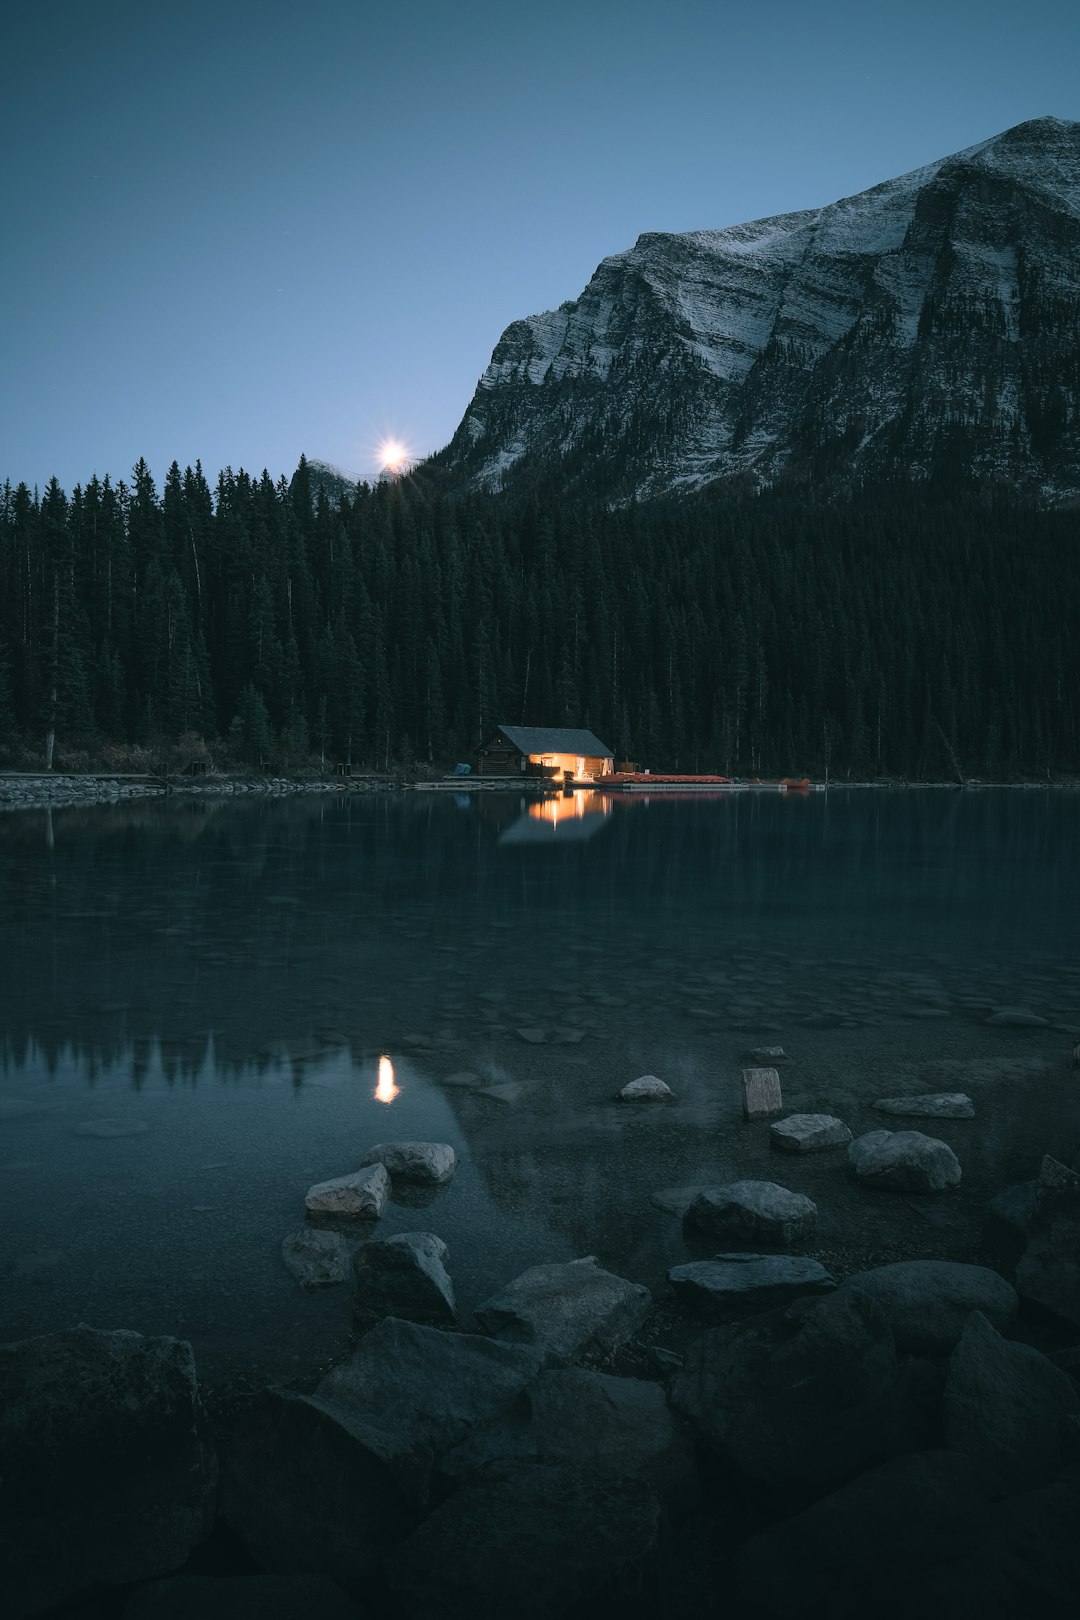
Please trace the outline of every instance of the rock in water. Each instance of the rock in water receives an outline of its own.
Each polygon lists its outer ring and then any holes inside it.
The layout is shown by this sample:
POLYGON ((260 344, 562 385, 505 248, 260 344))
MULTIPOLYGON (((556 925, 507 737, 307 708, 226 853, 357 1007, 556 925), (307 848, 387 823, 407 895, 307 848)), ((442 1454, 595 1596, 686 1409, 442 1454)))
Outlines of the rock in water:
POLYGON ((874 1102, 873 1107, 877 1111, 896 1116, 947 1118, 974 1118, 974 1107, 970 1097, 962 1093, 934 1093, 884 1099, 874 1102))
POLYGON ((381 1214, 390 1192, 390 1178, 384 1165, 374 1163, 358 1172, 314 1185, 307 1192, 305 1202, 306 1210, 312 1215, 332 1215, 376 1220, 381 1214))
POLYGON ((785 1305, 801 1295, 827 1293, 835 1287, 835 1280, 818 1261, 799 1257, 731 1253, 717 1255, 713 1259, 681 1265, 669 1271, 668 1278, 678 1298, 706 1320, 720 1322, 785 1305))
POLYGON ((569 1613, 620 1614, 630 1594, 651 1588, 661 1525, 661 1507, 653 1491, 638 1479, 609 1480, 582 1475, 579 1470, 535 1463, 530 1465, 493 1465, 480 1480, 463 1486, 444 1502, 387 1561, 387 1581, 392 1593, 405 1599, 408 1613, 444 1620, 546 1620, 569 1613))
POLYGON ((387 1316, 435 1326, 452 1324, 457 1318, 452 1283, 445 1266, 449 1249, 435 1233, 407 1232, 362 1244, 356 1252, 353 1263, 357 1286, 354 1314, 358 1326, 366 1326, 387 1316))
POLYGON ((539 1370, 540 1356, 528 1347, 386 1319, 365 1336, 354 1354, 332 1370, 309 1397, 264 1389, 232 1435, 223 1460, 220 1511, 257 1561, 267 1570, 284 1573, 321 1570, 352 1594, 364 1596, 388 1549, 410 1532, 426 1507, 433 1470, 440 1456, 478 1427, 500 1419, 539 1370))
POLYGON ((960 1184, 961 1168, 952 1150, 946 1143, 916 1131, 891 1132, 880 1130, 865 1134, 853 1141, 848 1150, 849 1165, 859 1179, 873 1186, 907 1192, 941 1192, 960 1184))
POLYGON ((211 1526, 217 1467, 198 1393, 191 1345, 176 1339, 81 1327, 0 1346, 0 1601, 9 1620, 19 1620, 95 1584, 121 1585, 163 1574, 181 1564, 211 1526))
POLYGON ((424 1184, 440 1184, 452 1178, 456 1167, 456 1157, 453 1147, 445 1143, 423 1142, 398 1142, 376 1145, 364 1156, 364 1165, 382 1163, 393 1179, 424 1184))
POLYGON ((789 1061, 787 1054, 782 1047, 776 1046, 754 1048, 750 1054, 754 1064, 760 1067, 768 1067, 789 1061))
POLYGON ((618 1093, 618 1099, 624 1101, 660 1101, 671 1099, 673 1094, 667 1084, 661 1079, 653 1075, 645 1075, 627 1083, 618 1093))
POLYGON ((801 1154, 849 1144, 853 1134, 842 1120, 825 1114, 794 1114, 770 1126, 770 1145, 778 1151, 801 1154))
POLYGON ((1048 1020, 1026 1008, 1016 1007, 1006 1007, 994 1011, 986 1020, 987 1025, 994 1027, 1023 1028, 1043 1028, 1048 1026, 1048 1020))
POLYGON ((771 1182, 746 1180, 703 1191, 694 1198, 685 1215, 686 1226, 718 1239, 753 1244, 761 1243, 782 1246, 802 1241, 813 1235, 818 1209, 809 1198, 771 1182))
POLYGON ((349 1246, 344 1237, 337 1233, 305 1225, 288 1235, 282 1242, 282 1258, 287 1268, 306 1292, 343 1283, 348 1275, 349 1261, 349 1246))
POLYGON ((956 1262, 921 1260, 900 1262, 853 1274, 842 1285, 842 1291, 855 1289, 870 1295, 881 1305, 892 1329, 898 1352, 920 1355, 947 1355, 958 1342, 972 1311, 980 1311, 996 1326, 1004 1328, 1015 1318, 1019 1303, 1015 1290, 1002 1277, 988 1268, 956 1262))
POLYGON ((782 1113, 783 1107, 779 1076, 774 1067, 743 1069, 742 1079, 743 1089, 743 1114, 747 1121, 773 1117, 782 1113))
POLYGON ((567 1262, 532 1267, 478 1307, 475 1319, 485 1331, 501 1339, 534 1345, 540 1350, 547 1365, 564 1365, 587 1353, 614 1349, 631 1337, 644 1320, 652 1303, 649 1290, 601 1269, 594 1255, 567 1262))
POLYGON ((317 1620, 362 1620, 360 1609, 332 1580, 320 1574, 230 1576, 226 1577, 180 1575, 139 1587, 131 1596, 123 1612, 123 1620, 317 1620))
POLYGON ((671 1385, 672 1404, 687 1418, 696 1434, 716 1453, 769 1486, 824 1486, 845 1479, 880 1453, 885 1446, 888 1402, 897 1382, 898 1364, 892 1336, 882 1309, 868 1295, 855 1292, 798 1300, 786 1309, 706 1331, 688 1347, 683 1366, 671 1385))
POLYGON ((994 1483, 1018 1491, 1042 1483, 1063 1462, 1063 1438, 1065 1421, 1080 1412, 1080 1395, 1069 1376, 1031 1346, 1006 1341, 979 1311, 970 1316, 951 1359, 944 1395, 945 1440, 948 1447, 965 1453, 994 1483))

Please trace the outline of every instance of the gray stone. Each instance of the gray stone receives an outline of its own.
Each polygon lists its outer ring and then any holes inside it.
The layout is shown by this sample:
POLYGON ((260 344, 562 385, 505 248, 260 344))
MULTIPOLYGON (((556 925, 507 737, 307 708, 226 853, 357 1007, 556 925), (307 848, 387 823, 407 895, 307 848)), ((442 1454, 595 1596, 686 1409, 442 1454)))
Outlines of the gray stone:
POLYGON ((539 1370, 540 1355, 527 1347, 386 1319, 364 1336, 354 1354, 325 1377, 312 1395, 294 1395, 271 1389, 262 1391, 238 1425, 225 1452, 220 1501, 221 1512, 259 1564, 271 1572, 323 1571, 351 1593, 362 1595, 389 1547, 409 1533, 426 1507, 434 1468, 442 1453, 465 1439, 474 1427, 495 1421, 505 1413, 539 1370))
POLYGON ((877 1100, 873 1105, 876 1111, 896 1116, 946 1118, 974 1118, 974 1106, 970 1097, 963 1093, 933 1093, 877 1100))
POLYGON ((989 1478, 1013 1491, 1042 1483, 1062 1463, 1065 1419, 1080 1412, 1080 1397, 1069 1376, 1031 1346, 1005 1340, 980 1312, 971 1314, 951 1358, 944 1396, 945 1439, 948 1447, 966 1454, 989 1478))
POLYGON ((1034 1179, 1004 1189, 989 1202, 981 1234, 982 1246, 988 1256, 1006 1277, 1015 1278, 1016 1267, 1025 1250, 1032 1231, 1037 1205, 1034 1179))
POLYGON ((744 1119, 748 1121, 775 1117, 783 1112, 783 1106, 779 1076, 775 1068, 770 1067, 743 1069, 742 1078, 744 1119))
POLYGON ((626 1609, 629 1595, 653 1583, 662 1516, 659 1501, 649 1487, 638 1479, 611 1480, 581 1474, 578 1470, 534 1463, 490 1466, 483 1477, 454 1492, 387 1561, 386 1576, 390 1592, 407 1603, 409 1613, 430 1620, 544 1620, 569 1613, 618 1614, 626 1609))
POLYGON ((778 1151, 800 1154, 846 1145, 852 1141, 852 1133, 844 1122, 832 1116, 813 1113, 791 1115, 770 1126, 770 1146, 778 1151))
POLYGON ((696 1504, 699 1492, 692 1444, 658 1383, 573 1368, 546 1371, 527 1389, 518 1407, 497 1423, 478 1431, 444 1457, 441 1472, 457 1483, 494 1462, 525 1461, 558 1464, 610 1478, 635 1477, 648 1482, 672 1513, 681 1514, 696 1504))
POLYGON ((123 1620, 361 1620, 361 1611, 333 1580, 321 1574, 225 1576, 178 1575, 137 1588, 123 1610, 123 1620))
POLYGON ((829 1293, 835 1286, 835 1280, 819 1262, 801 1257, 731 1253, 717 1255, 713 1259, 680 1265, 669 1271, 668 1279, 680 1301, 707 1320, 720 1322, 785 1305, 801 1295, 829 1293))
POLYGON ((191 1345, 176 1339, 81 1327, 0 1346, 0 1608, 12 1620, 34 1613, 94 1584, 121 1585, 166 1573, 183 1562, 211 1525, 217 1467, 198 1393, 191 1345))
POLYGON ((872 1296, 882 1307, 891 1327, 898 1352, 925 1355, 947 1355, 958 1342, 972 1311, 980 1311, 997 1326, 1006 1328, 1016 1315, 1019 1302, 1015 1290, 1002 1277, 988 1268, 958 1262, 919 1260, 895 1263, 854 1274, 841 1285, 842 1291, 855 1289, 872 1296))
POLYGON ((772 1067, 778 1064, 790 1061, 783 1048, 778 1046, 770 1046, 753 1049, 750 1054, 754 1064, 760 1067, 772 1067))
POLYGON ((769 1181, 745 1180, 706 1190, 697 1195, 686 1212, 685 1221, 688 1227, 714 1238, 742 1243, 783 1246, 803 1241, 813 1234, 818 1210, 812 1200, 769 1181))
POLYGON ((843 1480, 883 1452, 892 1422, 889 1402, 897 1382, 898 1366, 892 1335, 881 1307, 866 1294, 853 1291, 797 1301, 786 1309, 706 1331, 688 1347, 683 1367, 672 1383, 671 1401, 708 1447, 755 1479, 770 1486, 826 1486, 843 1480))
POLYGON ((452 1283, 445 1266, 448 1255, 447 1245, 435 1234, 423 1232, 407 1232, 361 1244, 353 1258, 357 1289, 353 1313, 359 1324, 368 1325, 387 1316, 436 1326, 452 1324, 457 1315, 452 1283))
POLYGON ((673 1094, 665 1082, 654 1075, 645 1075, 627 1083, 618 1093, 618 1099, 624 1101, 661 1101, 671 1099, 673 1094))
POLYGON ((1034 1301, 1080 1327, 1080 1177, 1057 1159, 1045 1156, 1035 1186, 1035 1209, 1026 1248, 1016 1267, 1016 1286, 1020 1296, 1034 1301))
POLYGON ((375 1145, 365 1156, 362 1162, 366 1165, 382 1163, 393 1179, 424 1184, 440 1184, 452 1178, 456 1167, 456 1156, 453 1147, 445 1143, 409 1141, 375 1145))
POLYGON ((390 1192, 390 1179, 385 1167, 380 1163, 374 1163, 357 1172, 313 1185, 306 1194, 305 1205, 309 1214, 354 1217, 360 1219, 377 1219, 381 1214, 390 1192))
POLYGON ((1034 1013, 1030 1009, 1018 1007, 1005 1007, 996 1010, 987 1018, 986 1023, 993 1027, 1028 1028, 1048 1027, 1048 1020, 1034 1013))
POLYGON ((848 1149, 849 1165, 859 1179, 871 1186, 906 1192, 942 1192, 960 1184, 961 1168, 952 1150, 946 1143, 916 1131, 891 1131, 877 1130, 857 1138, 848 1149))
POLYGON ((589 1352, 605 1352, 618 1347, 637 1331, 652 1304, 649 1290, 601 1269, 595 1255, 567 1262, 533 1266, 480 1306, 475 1315, 480 1328, 498 1338, 537 1346, 547 1365, 564 1365, 589 1352))
POLYGON ((306 1292, 343 1283, 348 1275, 349 1261, 349 1246, 345 1238, 338 1233, 304 1225, 286 1237, 282 1244, 282 1257, 286 1267, 306 1292))
MULTIPOLYGON (((895 1457, 873 1468, 802 1511, 754 1536, 737 1555, 736 1568, 740 1583, 738 1612, 808 1620, 861 1620, 869 1613, 925 1615, 920 1588, 927 1569, 954 1555, 980 1527, 986 1511, 987 1492, 968 1459, 940 1450, 895 1457)), ((971 1611, 956 1608, 957 1620, 965 1620, 971 1611)))

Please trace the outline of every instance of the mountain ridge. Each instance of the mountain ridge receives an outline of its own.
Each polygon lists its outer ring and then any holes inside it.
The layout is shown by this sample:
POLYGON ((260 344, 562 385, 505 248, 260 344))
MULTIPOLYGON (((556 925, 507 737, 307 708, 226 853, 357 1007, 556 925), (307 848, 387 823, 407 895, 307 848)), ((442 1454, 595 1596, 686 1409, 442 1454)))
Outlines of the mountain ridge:
POLYGON ((1080 495, 1080 123, 1041 117, 832 204, 712 230, 642 233, 631 248, 603 259, 579 299, 512 323, 501 336, 455 437, 439 458, 455 482, 477 489, 515 488, 540 480, 621 502, 727 484, 759 491, 787 484, 838 490, 901 478, 1003 483, 1031 499, 1055 501, 1080 495))

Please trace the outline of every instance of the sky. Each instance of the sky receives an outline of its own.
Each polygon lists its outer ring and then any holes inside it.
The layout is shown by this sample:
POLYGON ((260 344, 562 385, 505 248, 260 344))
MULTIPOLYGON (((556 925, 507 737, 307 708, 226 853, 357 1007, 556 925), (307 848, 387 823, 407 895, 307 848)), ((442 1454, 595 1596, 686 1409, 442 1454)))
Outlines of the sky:
POLYGON ((506 324, 578 296, 602 257, 629 247, 641 232, 708 228, 833 201, 1042 114, 1080 119, 1080 7, 1075 0, 932 0, 879 8, 862 1, 551 0, 542 6, 471 0, 291 0, 6 0, 0 83, 0 477, 43 486, 54 474, 67 489, 96 473, 121 478, 144 456, 159 482, 171 462, 290 474, 302 452, 372 478, 391 436, 420 458, 449 441, 506 324))

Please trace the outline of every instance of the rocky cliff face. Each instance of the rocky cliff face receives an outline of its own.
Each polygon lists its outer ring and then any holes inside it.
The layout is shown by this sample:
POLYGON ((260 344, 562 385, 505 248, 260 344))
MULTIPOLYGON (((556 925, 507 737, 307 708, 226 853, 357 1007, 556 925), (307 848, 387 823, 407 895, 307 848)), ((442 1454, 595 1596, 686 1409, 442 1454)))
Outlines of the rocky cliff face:
POLYGON ((895 482, 994 482, 1025 498, 1053 502, 1080 494, 1080 123, 1047 118, 1025 123, 968 150, 829 206, 713 231, 642 235, 632 249, 604 260, 578 301, 512 324, 503 334, 444 460, 455 482, 488 489, 542 483, 618 501, 689 492, 720 481, 753 490, 782 485, 825 494, 895 482))

